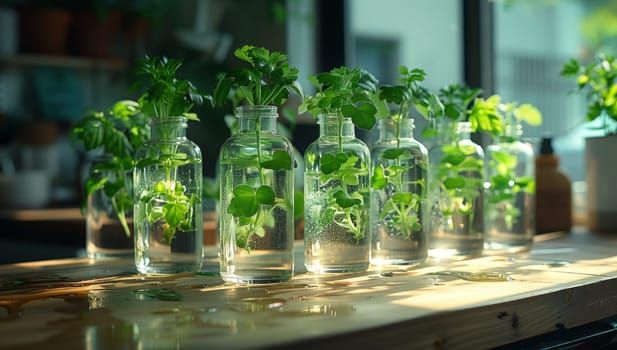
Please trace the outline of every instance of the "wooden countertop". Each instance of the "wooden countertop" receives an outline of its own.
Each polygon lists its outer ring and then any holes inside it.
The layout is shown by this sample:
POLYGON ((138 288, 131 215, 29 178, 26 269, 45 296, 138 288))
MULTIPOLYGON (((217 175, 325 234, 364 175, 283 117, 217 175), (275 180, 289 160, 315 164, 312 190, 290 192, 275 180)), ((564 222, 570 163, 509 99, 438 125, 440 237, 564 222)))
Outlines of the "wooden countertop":
MULTIPOLYGON (((33 241, 61 243, 85 247, 85 218, 80 209, 71 207, 72 208, 55 208, 35 209, 13 210, 0 210, 0 226, 4 227, 0 233, 9 236, 24 238, 33 241)), ((216 224, 214 212, 206 211, 204 214, 204 244, 214 244, 215 240, 216 224)))
POLYGON ((302 263, 302 243, 297 241, 296 276, 288 283, 242 287, 224 284, 216 272, 218 268, 215 247, 207 246, 208 258, 205 272, 199 275, 190 274, 143 278, 135 274, 131 261, 119 260, 95 261, 84 259, 53 260, 0 266, 0 349, 52 348, 73 349, 149 348, 172 349, 240 349, 273 348, 314 349, 388 349, 473 349, 490 348, 561 329, 568 329, 617 314, 617 235, 598 235, 575 229, 571 234, 550 234, 538 236, 530 254, 511 256, 491 256, 451 263, 429 263, 412 269, 370 270, 364 273, 318 276, 305 273, 302 263))

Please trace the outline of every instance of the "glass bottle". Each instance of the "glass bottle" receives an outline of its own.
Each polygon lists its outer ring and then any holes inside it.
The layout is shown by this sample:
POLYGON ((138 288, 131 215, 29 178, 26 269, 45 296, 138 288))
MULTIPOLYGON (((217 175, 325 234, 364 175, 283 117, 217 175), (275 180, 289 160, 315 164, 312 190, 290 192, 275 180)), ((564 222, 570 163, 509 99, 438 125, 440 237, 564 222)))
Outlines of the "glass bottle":
POLYGON ((134 194, 136 199, 134 214, 135 236, 135 263, 139 273, 173 273, 197 271, 201 268, 203 257, 202 165, 202 157, 200 148, 186 137, 187 121, 186 117, 169 117, 151 120, 151 140, 137 151, 135 156, 136 166, 134 173, 134 194))
POLYGON ((424 145, 413 138, 413 119, 403 118, 398 120, 383 119, 378 122, 379 137, 371 151, 372 172, 370 221, 372 238, 371 263, 377 265, 413 265, 425 261, 427 257, 427 233, 423 207, 426 203, 426 194, 428 153, 424 145))
POLYGON ((292 278, 294 270, 293 260, 294 232, 294 168, 293 155, 294 149, 290 141, 276 132, 277 110, 275 106, 242 106, 237 109, 238 131, 222 145, 219 160, 220 191, 219 214, 220 269, 222 278, 228 282, 244 284, 285 282, 292 278))
POLYGON ((319 115, 318 119, 320 130, 320 137, 308 146, 305 152, 304 220, 305 266, 309 272, 320 273, 332 273, 364 271, 368 269, 370 256, 369 207, 369 177, 370 155, 369 150, 365 143, 355 137, 354 125, 350 119, 336 113, 319 115))
POLYGON ((446 259, 464 259, 482 254, 484 241, 483 232, 483 213, 482 209, 484 152, 481 147, 470 139, 471 127, 470 122, 458 122, 442 121, 438 126, 439 143, 429 151, 429 191, 428 198, 430 211, 429 218, 429 256, 435 260, 446 259))
POLYGON ((114 171, 108 169, 105 165, 111 158, 111 156, 94 156, 88 163, 89 178, 97 182, 101 181, 102 186, 87 196, 86 209, 86 253, 89 258, 124 257, 129 257, 134 254, 133 222, 132 187, 132 172, 114 171), (105 185, 115 187, 117 191, 111 196, 107 196, 105 185), (129 208, 125 212, 121 208, 129 208))
POLYGON ((545 233, 559 231, 569 232, 572 227, 573 216, 572 183, 568 175, 559 166, 560 160, 553 150, 551 136, 542 138, 539 154, 535 159, 535 178, 536 182, 535 195, 535 224, 536 233, 545 233))
POLYGON ((522 129, 520 124, 515 123, 510 125, 505 125, 503 135, 497 138, 497 142, 488 146, 486 151, 485 170, 485 211, 484 215, 485 223, 485 252, 492 253, 515 253, 530 250, 535 232, 535 164, 533 148, 527 143, 521 141, 522 129))

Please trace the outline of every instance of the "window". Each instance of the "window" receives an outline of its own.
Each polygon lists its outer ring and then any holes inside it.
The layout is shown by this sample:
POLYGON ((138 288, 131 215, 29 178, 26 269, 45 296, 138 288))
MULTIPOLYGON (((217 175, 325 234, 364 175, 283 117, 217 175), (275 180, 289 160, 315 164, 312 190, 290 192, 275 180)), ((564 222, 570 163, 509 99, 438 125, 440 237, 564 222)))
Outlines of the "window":
POLYGON ((507 100, 532 103, 542 111, 544 119, 542 127, 525 128, 524 134, 533 142, 538 142, 542 136, 554 136, 554 149, 561 159, 561 165, 574 181, 584 180, 584 137, 594 134, 594 130, 584 123, 585 109, 585 102, 582 95, 573 93, 576 89, 574 80, 559 76, 563 64, 573 57, 583 60, 601 51, 614 54, 617 40, 617 0, 600 0, 588 1, 580 0, 542 1, 510 0, 496 2, 494 9, 495 91, 507 100))

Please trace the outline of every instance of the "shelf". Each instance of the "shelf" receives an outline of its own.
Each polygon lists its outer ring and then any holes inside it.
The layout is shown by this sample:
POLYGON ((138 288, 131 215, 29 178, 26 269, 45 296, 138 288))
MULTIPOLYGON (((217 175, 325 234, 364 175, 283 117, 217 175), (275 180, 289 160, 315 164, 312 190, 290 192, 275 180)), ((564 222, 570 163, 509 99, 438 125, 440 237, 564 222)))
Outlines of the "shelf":
POLYGON ((97 58, 92 58, 73 56, 58 56, 48 55, 26 54, 16 54, 18 55, 6 56, 0 56, 0 65, 17 66, 51 67, 57 67, 83 69, 100 70, 122 70, 127 68, 127 64, 123 60, 116 58, 101 59, 97 58))

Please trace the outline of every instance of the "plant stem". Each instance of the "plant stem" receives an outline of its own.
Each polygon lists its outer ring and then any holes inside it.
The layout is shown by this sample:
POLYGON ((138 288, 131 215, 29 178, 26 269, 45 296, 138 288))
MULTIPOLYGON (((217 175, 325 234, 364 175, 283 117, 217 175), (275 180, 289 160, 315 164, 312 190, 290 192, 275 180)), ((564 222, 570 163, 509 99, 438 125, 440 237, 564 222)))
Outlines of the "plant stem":
POLYGON ((257 152, 257 166, 259 174, 261 185, 265 185, 265 179, 263 174, 263 170, 261 166, 262 161, 261 158, 261 116, 257 116, 255 120, 255 132, 256 136, 257 152))
POLYGON ((342 139, 343 120, 343 118, 344 117, 340 116, 338 118, 338 140, 339 152, 341 153, 343 152, 342 139))
POLYGON ((131 232, 128 226, 124 209, 120 208, 119 207, 115 197, 111 198, 113 208, 116 213, 118 219, 127 237, 131 237, 131 232))

